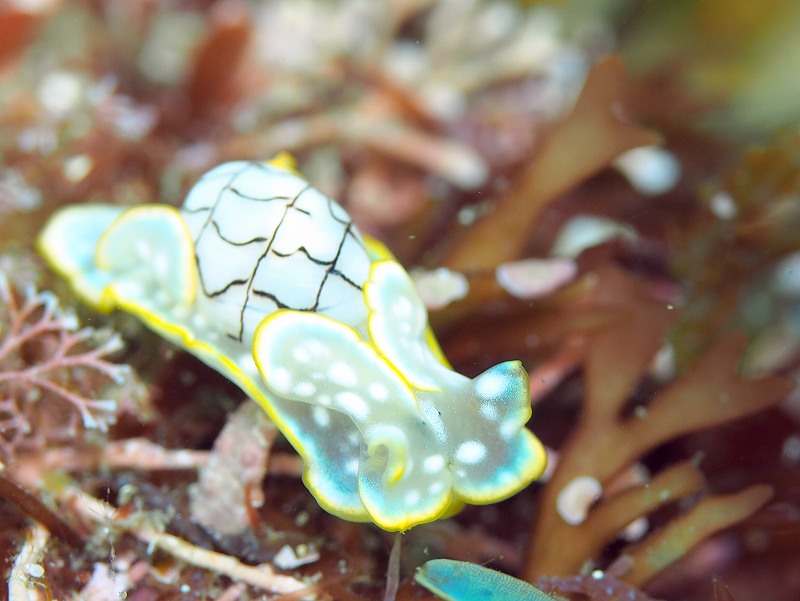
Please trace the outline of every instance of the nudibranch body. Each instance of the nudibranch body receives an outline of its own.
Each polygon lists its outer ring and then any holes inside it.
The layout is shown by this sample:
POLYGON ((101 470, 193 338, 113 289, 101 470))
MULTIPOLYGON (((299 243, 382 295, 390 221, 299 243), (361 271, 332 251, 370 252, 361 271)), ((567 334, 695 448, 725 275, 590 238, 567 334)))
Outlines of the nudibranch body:
POLYGON ((123 309, 139 317, 149 327, 231 379, 261 405, 305 460, 304 483, 325 510, 350 521, 372 521, 386 530, 399 531, 434 520, 466 503, 489 504, 518 492, 541 474, 546 458, 541 444, 524 426, 530 416, 528 375, 518 362, 504 362, 472 380, 450 369, 427 325, 427 312, 406 272, 379 242, 362 236, 341 206, 303 181, 285 156, 267 163, 230 162, 210 170, 192 187, 181 210, 158 204, 124 207, 90 204, 67 207, 53 217, 40 236, 39 248, 52 267, 69 279, 78 294, 99 310, 123 309))

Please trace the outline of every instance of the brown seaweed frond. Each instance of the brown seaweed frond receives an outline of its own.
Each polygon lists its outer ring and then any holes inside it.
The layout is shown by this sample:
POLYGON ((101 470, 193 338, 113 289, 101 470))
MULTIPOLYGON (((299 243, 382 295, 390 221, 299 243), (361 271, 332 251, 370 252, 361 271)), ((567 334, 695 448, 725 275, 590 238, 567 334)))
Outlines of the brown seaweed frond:
POLYGON ((2 472, 0 472, 0 497, 5 501, 14 505, 32 519, 47 528, 49 532, 58 537, 76 549, 81 549, 86 542, 83 536, 61 518, 59 514, 42 502, 38 496, 30 492, 9 478, 2 472))
MULTIPOLYGON (((780 401, 792 387, 784 378, 772 376, 754 380, 742 378, 737 372, 746 341, 742 335, 732 334, 720 338, 690 369, 660 389, 649 401, 637 401, 632 407, 631 399, 675 320, 676 310, 663 302, 651 299, 645 284, 609 265, 595 271, 596 296, 583 309, 584 315, 599 311, 607 316, 586 331, 585 404, 577 424, 563 448, 553 477, 543 490, 532 543, 525 571, 526 580, 534 581, 541 576, 566 576, 579 573, 585 562, 594 560, 624 528, 666 504, 687 499, 704 488, 704 479, 693 461, 671 466, 638 486, 626 488, 615 494, 607 492, 614 479, 637 465, 638 460, 659 446, 678 437, 756 413, 780 401), (566 497, 585 481, 597 483, 597 502, 590 508, 586 501, 583 515, 566 515, 563 506, 566 497)), ((633 558, 633 566, 623 579, 638 587, 685 554, 707 536, 747 517, 764 505, 773 493, 768 486, 752 486, 732 495, 708 495, 687 512, 625 552, 633 558)))
POLYGON ((37 292, 32 286, 22 296, 12 287, 4 274, 0 273, 0 453, 6 461, 21 447, 30 447, 47 440, 49 444, 74 437, 80 428, 104 432, 116 421, 118 402, 111 398, 95 398, 103 380, 122 384, 130 372, 129 366, 111 363, 107 357, 123 347, 118 335, 89 328, 79 329, 75 316, 61 309, 54 295, 48 292, 37 292))
POLYGON ((633 568, 624 576, 627 581, 642 584, 682 557, 690 550, 714 533, 739 523, 765 505, 773 496, 773 489, 767 485, 753 485, 739 492, 725 495, 719 494, 709 495, 686 513, 674 519, 662 529, 626 551, 633 560, 633 568))
POLYGON ((500 264, 520 258, 529 238, 530 230, 545 207, 567 191, 606 167, 622 153, 633 148, 661 143, 661 136, 657 133, 626 122, 622 110, 624 71, 621 59, 612 56, 596 64, 591 71, 572 111, 554 126, 542 143, 535 156, 522 175, 515 189, 496 206, 490 217, 478 222, 450 251, 445 259, 445 265, 456 270, 494 268, 500 264), (498 239, 497 232, 502 232, 502 239, 498 239))
POLYGON ((751 149, 721 175, 718 182, 706 195, 707 211, 693 226, 684 230, 673 228, 671 235, 679 251, 671 259, 673 271, 685 284, 688 293, 683 317, 673 338, 678 366, 686 365, 702 351, 719 331, 728 328, 744 329, 757 336, 781 330, 785 333, 795 330, 788 315, 792 309, 781 306, 793 303, 792 294, 782 290, 781 279, 791 280, 793 269, 785 268, 781 276, 779 260, 795 255, 800 245, 800 204, 797 199, 800 188, 800 167, 797 160, 800 149, 800 130, 789 130, 777 135, 764 146, 751 149))

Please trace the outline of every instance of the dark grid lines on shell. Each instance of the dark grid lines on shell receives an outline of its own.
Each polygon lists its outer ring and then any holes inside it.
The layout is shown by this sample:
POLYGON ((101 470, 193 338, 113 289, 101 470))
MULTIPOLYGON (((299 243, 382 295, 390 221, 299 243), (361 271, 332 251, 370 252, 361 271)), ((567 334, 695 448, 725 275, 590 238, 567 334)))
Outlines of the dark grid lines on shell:
POLYGON ((241 161, 222 165, 204 175, 190 191, 181 210, 194 243, 198 281, 198 301, 220 319, 215 324, 229 337, 249 346, 254 330, 264 317, 280 308, 318 312, 358 328, 366 319, 362 288, 369 274, 370 261, 362 237, 343 208, 296 175, 261 163, 241 161))

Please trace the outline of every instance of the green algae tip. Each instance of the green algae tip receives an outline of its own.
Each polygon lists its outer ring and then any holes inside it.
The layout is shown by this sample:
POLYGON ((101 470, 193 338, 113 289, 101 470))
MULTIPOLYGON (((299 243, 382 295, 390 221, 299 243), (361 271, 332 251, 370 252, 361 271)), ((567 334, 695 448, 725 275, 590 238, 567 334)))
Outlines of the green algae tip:
POLYGON ((435 559, 427 562, 416 571, 415 578, 416 582, 446 601, 506 601, 510 600, 521 601, 556 601, 553 597, 547 594, 528 583, 498 571, 473 563, 444 559, 435 559))

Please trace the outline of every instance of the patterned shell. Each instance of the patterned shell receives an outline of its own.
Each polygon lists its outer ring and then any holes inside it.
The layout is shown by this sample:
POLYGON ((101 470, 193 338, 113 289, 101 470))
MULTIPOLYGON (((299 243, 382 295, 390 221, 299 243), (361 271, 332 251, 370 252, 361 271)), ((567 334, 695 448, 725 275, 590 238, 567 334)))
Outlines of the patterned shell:
POLYGON ((404 530, 455 511, 465 503, 492 503, 518 492, 542 472, 546 458, 541 444, 524 426, 530 416, 527 374, 518 362, 504 362, 472 380, 449 368, 427 325, 427 313, 406 272, 379 242, 362 237, 343 208, 302 179, 283 155, 268 163, 230 162, 207 172, 190 191, 181 211, 167 205, 142 205, 131 208, 90 204, 68 207, 55 214, 39 237, 39 248, 52 267, 69 279, 78 294, 102 312, 120 308, 135 315, 156 332, 195 355, 233 381, 262 406, 305 460, 304 482, 324 509, 347 520, 372 521, 386 530, 404 530))
POLYGON ((370 262, 363 239, 342 207, 293 174, 260 163, 232 162, 217 167, 203 176, 187 197, 181 211, 194 243, 201 297, 218 305, 213 313, 226 318, 225 329, 229 336, 239 341, 251 341, 256 328, 266 315, 283 308, 322 313, 344 323, 359 324, 366 319, 362 285, 369 275, 370 262))

